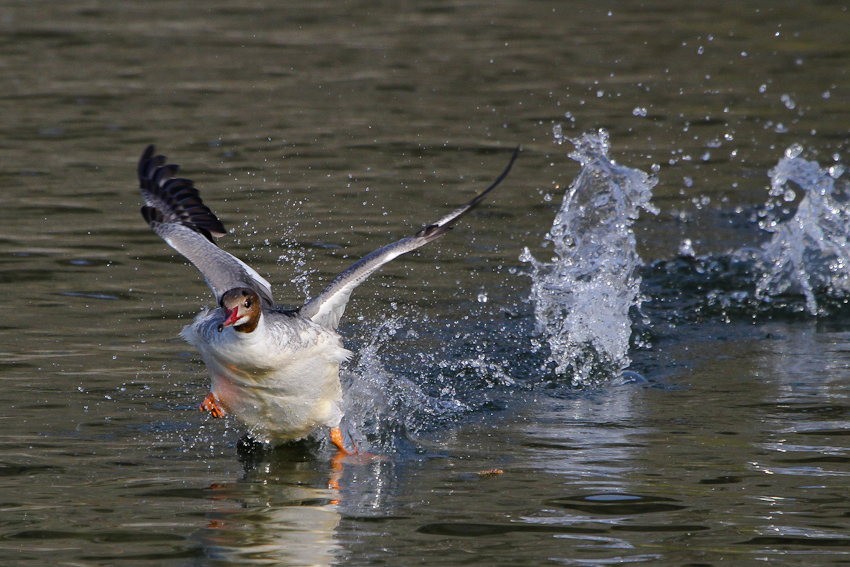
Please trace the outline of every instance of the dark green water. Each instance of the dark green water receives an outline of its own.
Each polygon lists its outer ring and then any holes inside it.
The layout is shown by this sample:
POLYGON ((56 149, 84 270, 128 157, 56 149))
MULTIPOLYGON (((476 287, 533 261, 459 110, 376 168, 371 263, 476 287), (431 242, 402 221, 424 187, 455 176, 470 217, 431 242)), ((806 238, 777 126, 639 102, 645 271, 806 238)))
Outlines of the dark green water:
POLYGON ((823 165, 846 160, 850 102, 850 12, 841 3, 751 2, 309 2, 74 2, 6 2, 0 10, 0 290, 6 300, 0 335, 0 562, 4 565, 612 565, 837 565, 849 561, 850 325, 846 316, 688 317, 647 331, 651 347, 630 354, 648 386, 614 385, 580 393, 553 383, 532 354, 529 282, 517 257, 526 245, 536 254, 578 166, 552 135, 557 124, 566 136, 605 127, 617 162, 659 175, 653 199, 661 214, 642 216, 636 226, 639 251, 646 263, 673 257, 686 237, 698 254, 721 254, 760 244, 766 237, 749 218, 766 200, 767 172, 794 142, 823 165), (139 215, 134 163, 149 142, 180 164, 233 234, 220 242, 275 283, 277 300, 296 306, 353 260, 451 210, 496 176, 518 143, 524 152, 499 192, 439 243, 393 263, 357 291, 343 328, 354 351, 371 345, 348 370, 362 392, 374 388, 375 421, 367 432, 388 459, 367 465, 346 464, 337 490, 326 489, 332 470, 327 455, 280 451, 248 457, 237 452, 238 424, 211 420, 195 409, 207 390, 201 359, 176 334, 211 297, 201 278, 148 230, 139 215), (388 319, 393 323, 373 341, 371 331, 388 319))

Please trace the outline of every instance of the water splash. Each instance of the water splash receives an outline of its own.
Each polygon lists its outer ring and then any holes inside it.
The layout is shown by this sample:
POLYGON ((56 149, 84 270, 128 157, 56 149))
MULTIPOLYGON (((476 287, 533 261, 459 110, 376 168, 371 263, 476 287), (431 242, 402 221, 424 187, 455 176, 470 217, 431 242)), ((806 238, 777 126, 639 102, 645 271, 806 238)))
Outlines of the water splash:
POLYGON ((745 247, 723 255, 698 257, 681 251, 678 258, 656 262, 642 270, 645 292, 651 299, 642 311, 654 315, 656 324, 662 321, 673 323, 698 320, 719 315, 726 322, 739 315, 748 319, 768 315, 772 317, 798 317, 805 313, 816 316, 826 316, 844 307, 850 299, 850 185, 844 175, 845 168, 838 163, 824 169, 816 162, 801 158, 802 146, 795 144, 788 148, 775 167, 768 172, 770 178, 769 197, 765 205, 746 214, 751 222, 758 221, 759 227, 771 235, 770 240, 759 247, 745 247), (668 290, 676 290, 674 297, 668 290))
POLYGON ((536 331, 545 338, 558 374, 570 374, 574 385, 583 386, 620 372, 631 364, 628 354, 632 330, 629 311, 641 303, 639 267, 642 263, 637 251, 632 226, 641 208, 657 215, 657 210, 650 204, 651 190, 657 182, 656 178, 641 171, 618 165, 609 158, 609 137, 605 130, 583 134, 578 140, 571 140, 577 149, 569 156, 581 163, 581 171, 570 187, 546 240, 553 245, 556 256, 551 263, 537 261, 526 248, 519 260, 532 264, 532 299, 535 305, 536 331))
POLYGON ((850 296, 850 196, 850 189, 846 180, 837 179, 843 174, 843 167, 837 165, 824 170, 817 162, 799 158, 803 148, 796 144, 786 150, 785 155, 769 173, 771 179, 770 194, 773 199, 767 203, 762 228, 774 233, 772 239, 763 246, 763 272, 756 285, 756 296, 759 300, 769 302, 771 298, 782 294, 797 293, 805 295, 806 309, 812 315, 818 314, 817 294, 838 298, 850 296), (792 218, 782 223, 775 212, 782 201, 789 202, 795 200, 796 194, 790 183, 796 184, 804 193, 792 218))
POLYGON ((358 350, 356 358, 341 374, 344 392, 344 427, 360 449, 372 449, 390 452, 398 449, 399 435, 410 440, 445 421, 451 421, 470 410, 454 392, 444 391, 435 396, 430 395, 421 387, 406 377, 409 372, 395 372, 385 363, 381 354, 384 347, 403 329, 405 322, 402 317, 387 317, 371 331, 364 346, 358 350))

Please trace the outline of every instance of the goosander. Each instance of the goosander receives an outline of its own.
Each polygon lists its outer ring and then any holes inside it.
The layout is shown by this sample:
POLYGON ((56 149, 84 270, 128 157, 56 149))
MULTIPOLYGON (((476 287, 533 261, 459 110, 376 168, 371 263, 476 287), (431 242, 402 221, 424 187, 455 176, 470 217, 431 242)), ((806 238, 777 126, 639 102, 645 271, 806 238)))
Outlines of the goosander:
POLYGON ((211 375, 211 390, 199 407, 216 418, 230 414, 245 425, 256 440, 272 443, 294 441, 305 437, 318 428, 328 428, 331 440, 342 453, 349 454, 340 431, 342 393, 339 376, 339 365, 351 356, 336 330, 352 291, 377 269, 398 256, 416 249, 448 232, 456 221, 475 207, 506 177, 519 153, 519 147, 515 150, 506 168, 490 186, 464 205, 410 236, 373 251, 343 271, 319 294, 297 309, 288 310, 275 306, 270 283, 251 267, 217 246, 214 238, 227 234, 224 225, 203 202, 193 181, 176 176, 179 166, 167 163, 165 155, 155 155, 155 146, 149 145, 137 165, 144 205, 141 214, 156 234, 193 264, 202 274, 215 295, 219 308, 205 309, 179 334, 198 349, 211 375))

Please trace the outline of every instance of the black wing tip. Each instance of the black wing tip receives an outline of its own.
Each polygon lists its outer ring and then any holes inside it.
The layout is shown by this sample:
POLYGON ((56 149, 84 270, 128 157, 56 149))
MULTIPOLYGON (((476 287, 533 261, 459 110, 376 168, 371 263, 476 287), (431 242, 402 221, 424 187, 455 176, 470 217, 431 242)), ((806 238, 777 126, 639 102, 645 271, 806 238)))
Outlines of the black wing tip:
POLYGON ((520 145, 517 145, 514 149, 508 164, 498 177, 494 180, 488 188, 483 191, 479 196, 483 198, 483 196, 496 187, 505 179, 512 169, 515 162, 519 156, 522 150, 520 145))
POLYGON ((142 208, 142 216, 150 225, 171 222, 179 223, 201 234, 214 243, 214 237, 224 236, 228 232, 223 224, 211 210, 203 203, 198 190, 190 179, 173 177, 179 168, 177 164, 168 164, 165 155, 155 155, 155 144, 150 144, 145 148, 139 161, 138 170, 141 190, 148 204, 142 208))
MULTIPOLYGON (((147 206, 142 206, 140 210, 142 216, 151 228, 155 230, 158 225, 168 224, 169 220, 163 212, 155 207, 147 206)), ((214 235, 219 237, 219 234, 212 233, 204 227, 196 225, 190 226, 185 223, 179 223, 185 226, 200 234, 212 243, 215 244, 214 235)))
POLYGON ((453 223, 466 214, 478 206, 492 190, 496 188, 508 175, 521 152, 521 146, 517 145, 514 149, 507 165, 497 178, 485 189, 461 207, 461 213, 456 217, 449 222, 453 223))
MULTIPOLYGON (((155 151, 155 144, 149 144, 145 149, 142 154, 139 160, 140 167, 142 163, 149 161, 153 158, 155 151)), ((141 167, 140 170, 141 173, 141 167)))
POLYGON ((156 169, 164 165, 166 160, 165 156, 155 154, 155 145, 150 144, 144 150, 139 160, 137 169, 139 180, 143 185, 145 180, 151 178, 156 169))
POLYGON ((416 238, 424 238, 426 242, 430 242, 438 238, 453 229, 453 226, 447 225, 430 224, 419 230, 414 236, 416 238))

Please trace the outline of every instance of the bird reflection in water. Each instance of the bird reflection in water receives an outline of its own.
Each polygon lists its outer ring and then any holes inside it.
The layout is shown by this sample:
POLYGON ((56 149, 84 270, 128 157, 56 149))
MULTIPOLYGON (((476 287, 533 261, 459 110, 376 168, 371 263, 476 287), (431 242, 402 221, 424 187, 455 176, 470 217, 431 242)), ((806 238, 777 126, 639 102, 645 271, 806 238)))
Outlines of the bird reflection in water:
POLYGON ((194 535, 207 558, 244 565, 331 565, 337 563, 343 549, 335 537, 343 509, 375 506, 382 493, 380 489, 392 463, 386 459, 362 459, 351 463, 347 458, 325 459, 326 448, 322 442, 309 439, 273 447, 244 437, 238 444, 238 457, 244 469, 244 476, 237 481, 213 484, 205 491, 208 499, 214 503, 214 509, 206 514, 207 526, 194 535))

